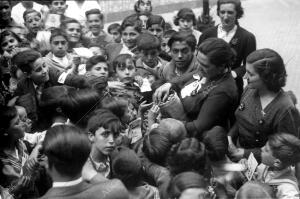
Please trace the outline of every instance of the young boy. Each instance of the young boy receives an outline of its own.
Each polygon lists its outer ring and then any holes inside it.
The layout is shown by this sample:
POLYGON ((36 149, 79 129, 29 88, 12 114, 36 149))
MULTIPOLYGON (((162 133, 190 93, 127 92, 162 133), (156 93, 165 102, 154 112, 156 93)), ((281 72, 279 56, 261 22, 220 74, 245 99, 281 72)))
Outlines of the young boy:
POLYGON ((136 64, 137 71, 136 72, 136 76, 140 76, 144 79, 145 77, 150 83, 151 84, 158 79, 159 74, 158 73, 159 68, 164 66, 167 62, 159 58, 160 48, 160 43, 159 39, 155 36, 149 33, 144 33, 139 36, 139 37, 137 41, 137 47, 141 54, 141 57, 137 59, 136 64))
POLYGON ((40 100, 43 89, 49 87, 60 84, 64 84, 75 87, 80 88, 84 88, 89 87, 88 83, 84 77, 77 76, 62 72, 53 67, 49 68, 44 60, 41 56, 39 52, 30 49, 18 53, 14 57, 13 61, 16 66, 19 67, 27 78, 23 78, 22 80, 18 82, 17 87, 15 94, 17 96, 19 96, 18 101, 21 106, 25 107, 29 117, 33 122, 33 130, 36 126, 36 122, 38 118, 38 104, 40 100))
POLYGON ((85 13, 87 21, 87 24, 89 31, 85 36, 91 39, 91 43, 94 44, 96 44, 103 48, 109 43, 111 43, 113 42, 113 38, 108 35, 108 34, 104 32, 103 28, 104 24, 104 17, 102 13, 101 13, 99 9, 91 9, 85 13))
POLYGON ((44 31, 43 29, 43 25, 41 13, 33 9, 29 9, 24 12, 23 16, 25 25, 28 30, 27 38, 30 43, 31 41, 31 48, 37 50, 43 54, 51 49, 49 40, 51 35, 50 31, 44 31))
POLYGON ((121 25, 117 23, 114 23, 110 25, 109 24, 107 32, 111 35, 112 35, 113 39, 115 43, 121 43, 121 36, 122 38, 121 29, 121 25))
POLYGON ((258 180, 268 184, 273 187, 276 193, 276 198, 280 199, 285 198, 299 198, 299 192, 298 183, 293 169, 290 167, 300 161, 300 140, 293 135, 285 133, 278 133, 269 137, 269 139, 265 146, 262 149, 261 155, 262 157, 262 164, 259 165, 257 169, 258 176, 258 180))
POLYGON ((51 52, 47 53, 45 61, 49 67, 54 67, 60 71, 69 73, 73 73, 76 67, 73 61, 73 56, 67 52, 68 48, 68 43, 67 36, 62 29, 53 29, 51 33, 50 42, 51 48, 51 52))
POLYGON ((57 28, 60 26, 61 22, 65 20, 70 19, 69 17, 65 16, 65 12, 67 8, 66 0, 50 0, 49 5, 49 12, 45 18, 45 27, 48 28, 57 28))

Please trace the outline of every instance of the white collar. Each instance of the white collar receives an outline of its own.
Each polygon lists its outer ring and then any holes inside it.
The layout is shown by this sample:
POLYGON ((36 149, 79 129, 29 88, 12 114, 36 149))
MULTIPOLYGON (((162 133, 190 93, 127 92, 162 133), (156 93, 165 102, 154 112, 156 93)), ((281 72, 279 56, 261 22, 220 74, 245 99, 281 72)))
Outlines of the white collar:
POLYGON ((232 39, 235 34, 237 30, 237 25, 234 26, 231 30, 227 32, 223 29, 222 24, 221 24, 219 25, 218 26, 218 38, 220 38, 224 40, 228 43, 229 43, 231 39, 232 39))
POLYGON ((64 182, 53 182, 52 186, 53 188, 56 187, 67 187, 74 186, 82 182, 82 180, 83 182, 82 177, 81 177, 77 179, 72 181, 64 182))

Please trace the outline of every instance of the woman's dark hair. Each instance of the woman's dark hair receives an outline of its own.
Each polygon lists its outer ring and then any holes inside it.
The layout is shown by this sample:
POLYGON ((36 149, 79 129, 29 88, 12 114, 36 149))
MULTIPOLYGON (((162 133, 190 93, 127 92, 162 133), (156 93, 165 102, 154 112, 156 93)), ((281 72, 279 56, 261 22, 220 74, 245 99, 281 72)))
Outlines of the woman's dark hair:
POLYGON ((236 15, 236 24, 238 24, 238 19, 242 18, 242 17, 244 13, 244 11, 241 5, 241 1, 239 0, 218 0, 217 5, 217 14, 219 17, 220 6, 223 4, 233 4, 235 5, 235 9, 237 14, 236 15))
POLYGON ((235 55, 229 44, 222 39, 216 38, 208 38, 201 43, 197 50, 207 56, 212 64, 213 64, 217 67, 225 66, 226 67, 231 67, 235 58, 235 55))
POLYGON ((192 9, 188 8, 183 8, 181 9, 180 9, 176 16, 174 20, 174 25, 178 26, 179 24, 179 20, 182 19, 190 20, 194 21, 193 22, 194 27, 196 24, 196 17, 192 9))
POLYGON ((281 88, 285 86, 286 82, 286 79, 287 75, 284 62, 282 58, 278 53, 273 50, 267 48, 263 49, 257 50, 248 55, 246 62, 253 65, 255 70, 259 75, 262 80, 268 89, 274 92, 278 92, 281 88))
MULTIPOLYGON (((14 37, 20 44, 22 41, 20 37, 15 33, 9 30, 3 30, 5 31, 1 32, 0 37, 0 44, 2 44, 3 40, 4 42, 5 37, 10 36, 14 37)), ((2 49, 2 47, 0 47, 0 53, 3 54, 4 52, 2 49)))
POLYGON ((122 181, 128 190, 131 190, 137 187, 140 183, 142 179, 142 164, 140 159, 136 153, 132 150, 124 147, 119 152, 113 159, 112 164, 112 169, 114 176, 122 181))
POLYGON ((133 14, 131 15, 126 17, 123 21, 121 25, 121 29, 122 33, 127 27, 133 27, 135 31, 139 32, 137 33, 142 33, 142 23, 137 14, 133 14))
POLYGON ((208 155, 209 160, 213 161, 217 161, 224 160, 226 155, 228 154, 228 143, 227 134, 224 128, 220 127, 221 126, 217 126, 215 127, 214 127, 210 130, 205 132, 204 135, 203 142, 205 145, 206 151, 207 157, 208 155))
POLYGON ((183 191, 184 191, 187 189, 194 188, 207 189, 208 184, 203 176, 195 172, 183 172, 179 174, 172 178, 169 184, 167 189, 169 197, 172 198, 179 198, 183 191))
POLYGON ((80 89, 82 90, 78 90, 70 91, 67 96, 63 98, 62 103, 62 110, 66 117, 69 118, 72 123, 82 128, 86 128, 88 117, 89 119, 89 114, 99 106, 100 101, 100 97, 97 91, 96 90, 86 89, 80 89))
POLYGON ((29 49, 17 53, 12 59, 12 61, 16 66, 22 70, 22 72, 26 72, 26 73, 30 74, 32 70, 32 63, 34 63, 37 59, 41 57, 41 54, 35 50, 29 49))
POLYGON ((54 37, 61 36, 65 38, 67 42, 68 40, 68 38, 65 31, 60 28, 56 28, 52 30, 51 29, 50 43, 51 43, 54 37))
POLYGON ((159 15, 150 15, 147 21, 146 26, 147 29, 151 27, 153 25, 157 24, 163 28, 164 30, 165 28, 165 21, 163 17, 159 15))
POLYGON ((101 127, 105 128, 103 129, 108 129, 112 132, 114 136, 118 136, 120 134, 121 130, 121 123, 118 117, 111 112, 111 111, 107 109, 101 108, 102 109, 98 109, 91 113, 90 118, 89 117, 87 128, 88 132, 94 135, 97 130, 101 127))
POLYGON ((201 174, 204 173, 205 161, 205 148, 204 144, 200 142, 195 138, 187 138, 178 143, 179 144, 174 144, 169 152, 167 159, 167 164, 169 168, 171 173, 173 176, 185 171, 193 171, 197 172, 201 174))
POLYGON ((171 48, 173 43, 178 41, 179 42, 186 42, 189 47, 190 47, 193 52, 194 52, 196 47, 197 41, 194 35, 192 34, 191 34, 184 32, 180 31, 182 32, 175 32, 171 37, 168 42, 168 46, 171 48))
POLYGON ((63 176, 74 177, 81 173, 82 168, 86 161, 90 153, 91 147, 90 143, 86 134, 82 132, 79 128, 71 125, 59 125, 51 128, 46 132, 46 135, 42 145, 43 153, 47 156, 49 163, 49 168, 53 167, 63 176))
POLYGON ((86 71, 90 71, 94 65, 95 65, 99 63, 107 63, 107 58, 105 56, 99 55, 95 55, 97 56, 93 56, 87 60, 86 65, 86 71))
POLYGON ((165 165, 166 157, 172 145, 172 143, 169 139, 169 138, 168 134, 164 133, 165 129, 163 128, 158 128, 160 127, 152 129, 149 133, 150 134, 145 135, 143 142, 143 147, 142 149, 147 158, 149 158, 150 161, 162 166, 164 166, 165 165))

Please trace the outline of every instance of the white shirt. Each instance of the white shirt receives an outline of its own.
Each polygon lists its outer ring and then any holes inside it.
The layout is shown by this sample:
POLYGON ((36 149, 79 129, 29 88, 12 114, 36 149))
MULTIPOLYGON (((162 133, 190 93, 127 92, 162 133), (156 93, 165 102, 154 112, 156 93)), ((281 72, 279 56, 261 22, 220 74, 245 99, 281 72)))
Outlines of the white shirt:
POLYGON ((74 186, 82 182, 82 180, 83 182, 82 177, 81 177, 77 179, 72 181, 64 182, 53 182, 52 186, 53 188, 56 187, 67 187, 74 186))
POLYGON ((100 6, 97 1, 98 0, 85 0, 81 6, 80 8, 79 6, 75 0, 69 1, 69 0, 65 2, 68 6, 68 7, 65 12, 65 15, 71 18, 73 18, 77 20, 81 23, 81 25, 85 26, 86 19, 85 12, 92 9, 99 9, 101 12, 100 6))
POLYGON ((233 29, 232 29, 228 32, 227 32, 223 29, 221 24, 219 25, 218 26, 218 30, 216 31, 218 31, 217 35, 218 33, 218 38, 220 38, 224 40, 228 43, 229 43, 235 34, 237 29, 237 25, 235 25, 233 29))
POLYGON ((199 75, 195 74, 194 73, 193 77, 195 80, 196 81, 192 82, 184 87, 182 88, 181 93, 181 97, 184 98, 192 95, 193 92, 197 92, 201 89, 202 85, 208 80, 205 78, 201 78, 199 75))
POLYGON ((66 68, 70 65, 68 58, 65 56, 61 58, 57 57, 53 54, 52 60, 57 62, 62 66, 66 68))

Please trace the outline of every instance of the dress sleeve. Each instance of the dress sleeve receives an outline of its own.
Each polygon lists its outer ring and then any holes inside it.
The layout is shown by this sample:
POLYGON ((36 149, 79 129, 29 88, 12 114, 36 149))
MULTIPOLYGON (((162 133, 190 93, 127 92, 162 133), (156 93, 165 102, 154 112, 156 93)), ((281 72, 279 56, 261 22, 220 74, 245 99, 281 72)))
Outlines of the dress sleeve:
POLYGON ((300 116, 299 112, 296 107, 295 107, 288 109, 282 116, 279 120, 275 129, 276 129, 276 132, 286 132, 294 135, 299 138, 300 138, 300 116))
POLYGON ((227 118, 222 118, 224 114, 228 111, 228 105, 230 104, 230 100, 229 96, 222 92, 223 93, 218 93, 211 95, 208 96, 208 97, 203 104, 198 115, 197 119, 193 121, 185 123, 186 128, 189 134, 196 137, 201 137, 203 131, 208 130, 217 124, 215 123, 219 121, 222 119, 226 119, 227 118))

